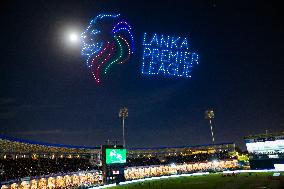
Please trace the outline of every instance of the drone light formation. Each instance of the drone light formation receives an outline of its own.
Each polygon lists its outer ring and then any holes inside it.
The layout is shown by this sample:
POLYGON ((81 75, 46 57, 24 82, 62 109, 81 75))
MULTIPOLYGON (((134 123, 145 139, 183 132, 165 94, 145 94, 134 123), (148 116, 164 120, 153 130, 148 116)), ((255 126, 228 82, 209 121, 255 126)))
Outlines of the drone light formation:
POLYGON ((120 14, 100 14, 90 21, 89 25, 81 35, 81 40, 82 44, 81 55, 85 57, 87 66, 91 69, 92 74, 94 78, 97 83, 101 83, 102 74, 107 74, 111 67, 117 64, 121 64, 129 61, 130 55, 134 53, 134 39, 132 33, 132 28, 127 22, 120 19, 120 14), (110 29, 109 26, 113 26, 110 29))
POLYGON ((199 57, 197 53, 191 52, 189 46, 188 39, 185 37, 166 36, 162 35, 154 34, 150 36, 146 33, 144 33, 143 45, 144 47, 142 59, 142 69, 140 73, 150 75, 159 75, 170 76, 191 78, 191 71, 194 65, 197 65, 199 57))

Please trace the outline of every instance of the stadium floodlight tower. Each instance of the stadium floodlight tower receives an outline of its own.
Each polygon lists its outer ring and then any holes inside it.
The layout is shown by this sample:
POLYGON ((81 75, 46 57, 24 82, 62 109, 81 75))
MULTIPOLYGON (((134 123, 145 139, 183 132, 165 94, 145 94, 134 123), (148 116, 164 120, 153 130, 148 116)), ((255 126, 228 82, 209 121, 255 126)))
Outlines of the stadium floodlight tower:
POLYGON ((212 141, 212 142, 214 146, 215 142, 213 130, 212 120, 214 119, 214 113, 213 109, 209 109, 205 111, 205 119, 209 120, 209 123, 211 131, 212 141))
POLYGON ((122 107, 119 112, 119 118, 122 118, 122 122, 123 136, 123 146, 125 149, 125 118, 128 117, 128 108, 126 107, 122 107))

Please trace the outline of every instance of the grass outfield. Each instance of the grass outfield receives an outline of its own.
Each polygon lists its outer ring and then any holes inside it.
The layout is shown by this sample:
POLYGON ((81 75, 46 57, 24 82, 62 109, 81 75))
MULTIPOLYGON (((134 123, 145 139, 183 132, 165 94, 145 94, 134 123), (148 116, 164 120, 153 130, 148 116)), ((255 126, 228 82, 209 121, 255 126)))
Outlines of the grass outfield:
POLYGON ((113 187, 110 189, 188 189, 186 188, 193 189, 277 189, 284 188, 284 177, 282 172, 280 177, 272 177, 273 173, 252 173, 250 176, 249 173, 243 173, 236 176, 226 177, 222 177, 222 174, 213 174, 201 176, 182 177, 157 180, 153 181, 147 181, 139 183, 135 183, 113 187))

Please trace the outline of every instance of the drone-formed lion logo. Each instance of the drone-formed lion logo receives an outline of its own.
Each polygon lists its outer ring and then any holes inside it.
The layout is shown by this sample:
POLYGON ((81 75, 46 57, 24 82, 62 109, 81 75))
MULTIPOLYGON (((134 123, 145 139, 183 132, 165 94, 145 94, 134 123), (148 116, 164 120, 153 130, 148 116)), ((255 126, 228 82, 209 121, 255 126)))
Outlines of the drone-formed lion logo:
POLYGON ((88 26, 85 31, 81 34, 81 38, 82 44, 81 54, 86 57, 86 61, 87 65, 91 70, 92 74, 98 84, 101 82, 101 75, 107 73, 113 65, 117 64, 121 64, 127 62, 131 55, 134 51, 134 39, 132 33, 132 29, 130 25, 125 21, 120 19, 120 14, 110 15, 112 14, 100 14, 90 21, 88 26))

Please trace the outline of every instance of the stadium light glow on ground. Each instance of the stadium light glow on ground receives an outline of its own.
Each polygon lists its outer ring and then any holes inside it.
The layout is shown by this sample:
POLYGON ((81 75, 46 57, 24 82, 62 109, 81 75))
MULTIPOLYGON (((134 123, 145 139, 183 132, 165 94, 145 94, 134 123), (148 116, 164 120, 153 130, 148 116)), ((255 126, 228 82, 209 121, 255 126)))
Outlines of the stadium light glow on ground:
POLYGON ((241 170, 227 171, 223 171, 223 173, 229 173, 227 174, 236 173, 258 173, 271 172, 275 172, 279 170, 273 169, 269 169, 267 170, 241 170))
MULTIPOLYGON (((164 176, 158 177, 154 177, 142 179, 132 180, 130 181, 120 182, 119 185, 125 185, 139 182, 150 181, 163 179, 174 178, 182 177, 195 176, 207 175, 210 173, 208 172, 203 172, 201 173, 184 174, 178 175, 164 176)), ((115 184, 108 184, 108 185, 92 187, 88 189, 97 189, 108 188, 113 187, 118 185, 115 184)))
MULTIPOLYGON (((134 183, 148 181, 152 181, 156 180, 172 178, 185 177, 194 176, 209 175, 209 172, 202 172, 200 173, 184 174, 178 175, 164 176, 158 177, 154 177, 142 179, 133 180, 129 181, 122 182, 121 181, 119 185, 113 184, 109 184, 107 185, 92 187, 88 189, 96 189, 109 188, 121 185, 125 185, 134 183)), ((225 171, 219 173, 225 173, 229 174, 236 173, 256 173, 271 172, 275 172, 280 170, 272 169, 270 170, 243 170, 225 171)))

